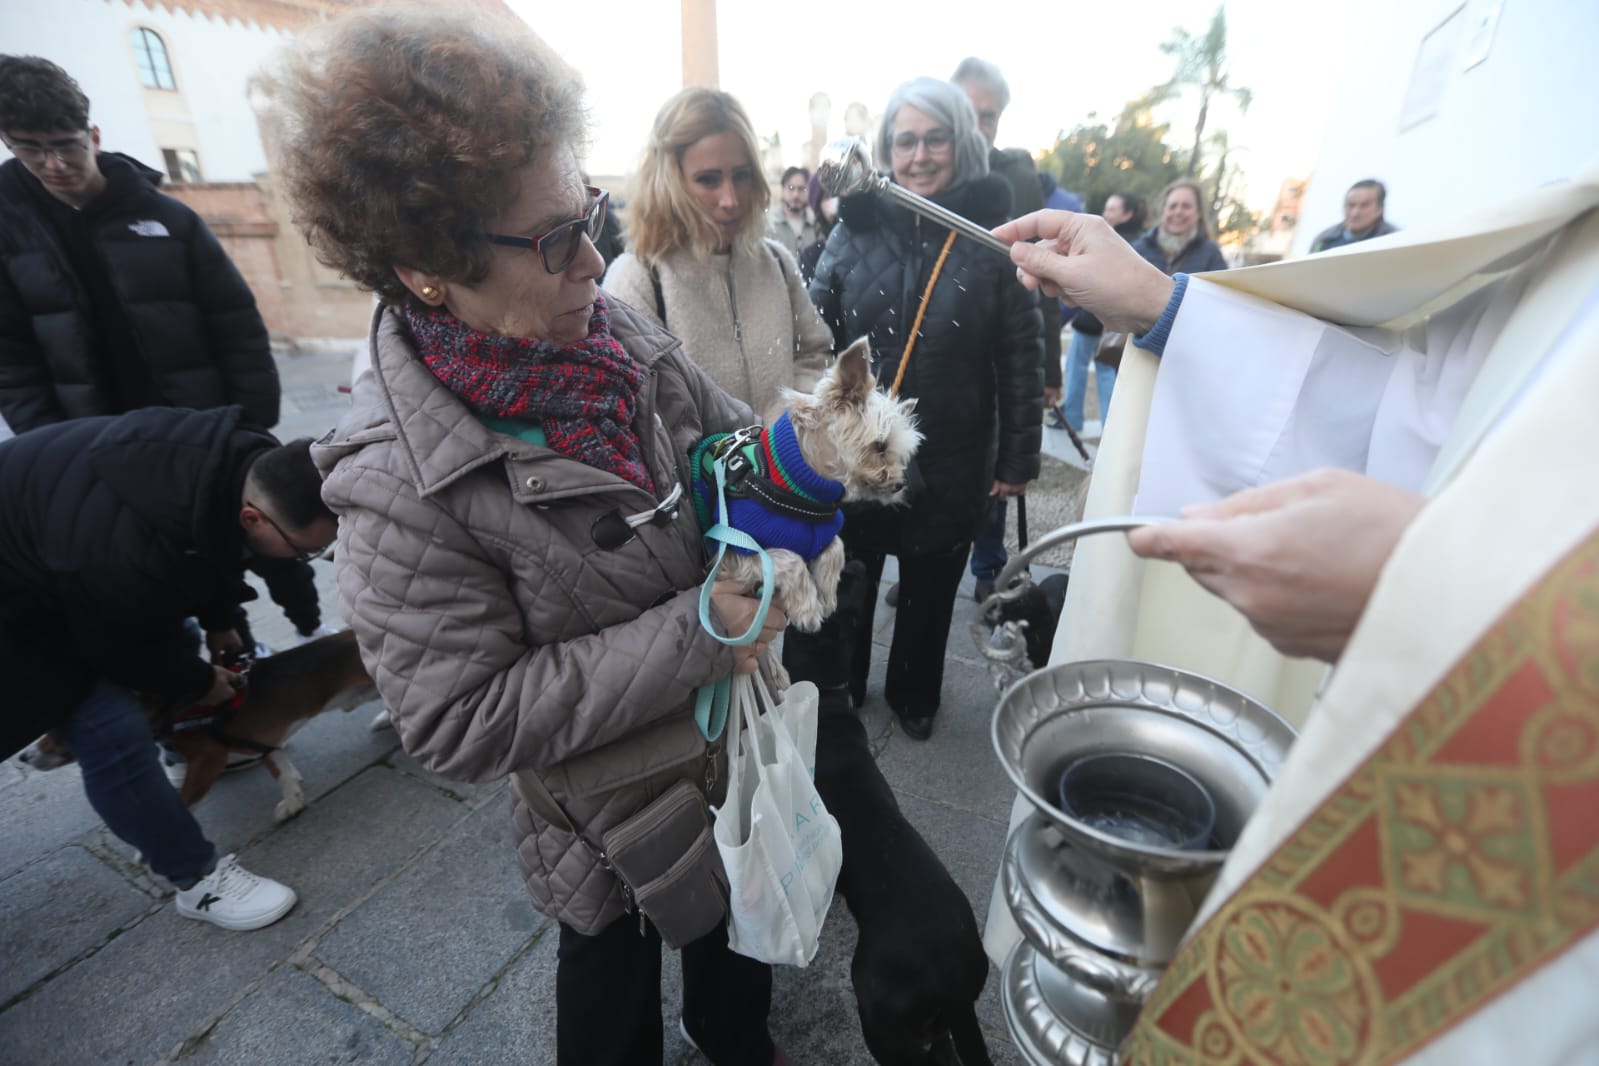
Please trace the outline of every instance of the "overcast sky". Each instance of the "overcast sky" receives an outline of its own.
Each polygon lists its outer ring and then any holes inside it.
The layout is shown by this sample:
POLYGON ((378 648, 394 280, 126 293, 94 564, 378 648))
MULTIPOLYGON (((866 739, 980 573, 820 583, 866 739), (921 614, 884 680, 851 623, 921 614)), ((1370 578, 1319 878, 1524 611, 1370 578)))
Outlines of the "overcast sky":
MULTIPOLYGON (((1177 24, 1202 33, 1214 8, 1180 0, 1118 0, 1104 4, 1003 0, 956 4, 939 0, 913 5, 901 0, 855 0, 851 3, 776 4, 769 0, 720 0, 718 7, 721 87, 740 97, 761 135, 781 134, 787 162, 801 162, 809 135, 808 100, 818 90, 832 99, 831 135, 841 135, 844 107, 857 100, 878 115, 895 84, 922 74, 946 78, 965 55, 978 55, 1001 66, 1012 88, 1012 103, 1001 124, 1000 143, 1041 150, 1094 111, 1104 118, 1169 75, 1173 64, 1158 48, 1177 24)), ((1301 0, 1227 0, 1232 81, 1253 89, 1256 100, 1246 117, 1223 105, 1210 121, 1228 126, 1249 180, 1246 197, 1255 209, 1270 208, 1282 178, 1307 175, 1314 165, 1322 127, 1341 78, 1358 76, 1358 35, 1372 30, 1363 12, 1375 9, 1375 0, 1318 3, 1301 0)), ((602 5, 574 5, 568 0, 506 0, 512 7, 584 74, 595 123, 589 168, 599 175, 631 172, 658 106, 681 86, 679 4, 668 0, 612 0, 602 5)), ((1188 145, 1194 112, 1173 107, 1173 144, 1188 145)))

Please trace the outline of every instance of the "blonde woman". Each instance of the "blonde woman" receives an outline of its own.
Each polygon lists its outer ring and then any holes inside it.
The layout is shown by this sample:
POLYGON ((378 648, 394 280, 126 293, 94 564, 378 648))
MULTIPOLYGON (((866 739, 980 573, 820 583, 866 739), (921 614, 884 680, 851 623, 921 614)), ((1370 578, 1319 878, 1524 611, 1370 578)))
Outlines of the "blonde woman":
POLYGON ((727 92, 691 87, 670 98, 657 115, 626 212, 627 251, 612 264, 603 282, 606 292, 633 306, 680 337, 688 356, 725 390, 746 403, 768 422, 780 412, 779 390, 786 386, 809 392, 826 368, 833 339, 813 308, 793 256, 778 243, 764 237, 770 193, 760 171, 753 129, 741 105, 727 92))

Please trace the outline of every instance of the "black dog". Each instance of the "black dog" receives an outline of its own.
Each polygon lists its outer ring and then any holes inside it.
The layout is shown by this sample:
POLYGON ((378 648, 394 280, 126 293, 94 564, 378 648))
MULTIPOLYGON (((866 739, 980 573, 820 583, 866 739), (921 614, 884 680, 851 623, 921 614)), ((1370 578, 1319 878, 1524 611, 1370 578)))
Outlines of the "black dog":
POLYGON ((1018 599, 1000 602, 998 609, 999 622, 1025 622, 1024 637, 1027 657, 1034 669, 1041 669, 1046 665, 1050 656, 1064 604, 1069 574, 1057 572, 1035 585, 1030 585, 1018 599))
POLYGON ((869 623, 861 563, 847 564, 839 587, 839 608, 816 635, 788 633, 784 641, 784 663, 793 678, 813 680, 821 691, 815 785, 842 830, 843 864, 837 887, 860 928, 850 971, 865 1042, 874 1058, 885 1066, 980 1066, 991 1063, 973 1007, 987 979, 988 964, 971 904, 931 848, 906 819, 872 755, 866 730, 852 709, 848 692, 850 627, 869 623))

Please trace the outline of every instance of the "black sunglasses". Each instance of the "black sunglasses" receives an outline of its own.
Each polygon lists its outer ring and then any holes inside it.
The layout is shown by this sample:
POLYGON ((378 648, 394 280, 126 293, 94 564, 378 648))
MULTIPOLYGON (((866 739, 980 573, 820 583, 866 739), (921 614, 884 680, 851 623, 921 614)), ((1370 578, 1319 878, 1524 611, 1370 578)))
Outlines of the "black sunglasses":
POLYGON ((537 252, 546 271, 553 275, 561 274, 570 267, 580 251, 582 238, 586 235, 592 243, 599 237, 605 221, 609 196, 608 191, 586 184, 584 188, 594 201, 583 215, 561 223, 543 234, 527 237, 509 236, 485 232, 483 236, 492 243, 511 247, 527 249, 537 252))

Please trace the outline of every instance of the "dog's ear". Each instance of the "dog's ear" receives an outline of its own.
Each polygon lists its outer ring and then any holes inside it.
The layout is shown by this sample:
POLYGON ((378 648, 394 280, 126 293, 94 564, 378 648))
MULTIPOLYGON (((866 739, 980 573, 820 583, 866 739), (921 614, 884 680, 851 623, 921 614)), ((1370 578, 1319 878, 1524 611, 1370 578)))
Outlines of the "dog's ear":
POLYGON ((867 339, 863 338, 853 343, 840 354, 833 369, 838 402, 844 405, 857 406, 862 405, 875 385, 870 368, 869 347, 867 339))

